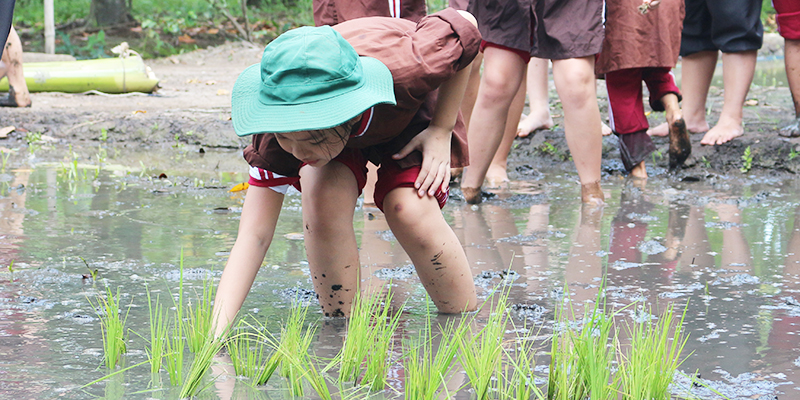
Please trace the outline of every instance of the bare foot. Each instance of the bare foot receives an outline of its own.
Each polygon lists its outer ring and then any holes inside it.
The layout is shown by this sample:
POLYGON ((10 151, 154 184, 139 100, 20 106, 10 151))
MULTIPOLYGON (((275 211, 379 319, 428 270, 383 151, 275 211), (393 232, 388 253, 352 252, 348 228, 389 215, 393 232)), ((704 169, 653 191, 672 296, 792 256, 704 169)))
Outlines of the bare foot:
POLYGON ((539 113, 528 115, 522 114, 522 118, 519 123, 517 129, 517 137, 526 137, 534 133, 539 130, 549 130, 554 126, 554 122, 548 110, 544 113, 539 113))
POLYGON ((646 179, 648 176, 646 171, 645 162, 643 161, 638 164, 630 171, 630 175, 635 178, 646 179))
POLYGON ((659 136, 661 137, 670 135, 669 134, 669 129, 668 124, 665 122, 653 127, 649 128, 646 133, 651 136, 659 136))
POLYGON ((600 123, 602 124, 601 129, 603 137, 604 136, 608 136, 612 133, 612 129, 606 124, 604 122, 600 123))
POLYGON ((482 191, 480 187, 479 188, 461 187, 462 193, 466 202, 469 204, 478 204, 482 202, 482 191))
POLYGON ((779 133, 780 136, 792 138, 796 137, 800 137, 800 118, 797 119, 784 127, 780 128, 779 133))
POLYGON ((743 135, 744 131, 741 122, 727 119, 724 120, 721 118, 717 125, 706 133, 701 141, 701 144, 706 145, 717 145, 725 143, 738 137, 743 135))
POLYGON ((494 164, 490 164, 486 174, 486 180, 488 187, 492 188, 496 188, 500 187, 509 182, 507 171, 505 166, 502 166, 494 164))
POLYGON ((701 121, 692 121, 688 118, 685 118, 686 126, 688 132, 693 133, 701 133, 709 131, 709 126, 705 119, 701 121))
POLYGON ((596 181, 590 183, 581 185, 581 199, 584 204, 588 205, 601 206, 605 205, 604 199, 605 199, 604 195, 600 186, 600 181, 596 181))

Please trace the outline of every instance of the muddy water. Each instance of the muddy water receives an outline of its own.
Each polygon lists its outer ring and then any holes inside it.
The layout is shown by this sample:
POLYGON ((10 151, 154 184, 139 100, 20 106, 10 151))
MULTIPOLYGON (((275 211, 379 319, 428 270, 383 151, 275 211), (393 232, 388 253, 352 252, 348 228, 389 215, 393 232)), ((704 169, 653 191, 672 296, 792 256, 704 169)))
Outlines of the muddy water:
MULTIPOLYGON (((578 303, 594 299, 604 278, 608 302, 618 308, 640 299, 652 305, 654 315, 671 302, 686 313, 689 357, 680 369, 688 374, 698 373, 715 389, 731 398, 800 398, 800 273, 800 187, 794 183, 756 175, 743 180, 714 175, 672 177, 658 171, 646 183, 610 177, 602 182, 608 205, 602 210, 581 210, 574 173, 555 170, 531 173, 532 180, 514 183, 480 206, 469 206, 459 201, 456 189, 444 212, 466 249, 481 298, 503 280, 512 284, 511 300, 517 320, 547 326, 567 283, 570 297, 578 303)), ((146 288, 163 300, 176 296, 180 274, 180 255, 183 250, 186 297, 202 291, 204 279, 217 280, 236 235, 243 195, 228 190, 245 179, 245 164, 235 152, 209 151, 202 155, 194 148, 135 150, 94 148, 72 149, 79 157, 78 173, 71 173, 67 148, 39 148, 32 153, 24 147, 8 159, 0 177, 0 361, 0 398, 177 398, 177 389, 152 390, 150 371, 141 366, 85 389, 80 386, 104 375, 100 323, 88 300, 107 287, 120 290, 123 304, 131 307, 127 325, 140 335, 148 336, 146 288), (95 269, 99 272, 96 281, 83 276, 95 269), (5 268, 13 261, 13 273, 5 268)), ((243 310, 276 328, 295 294, 312 290, 301 236, 300 197, 295 193, 287 197, 275 240, 243 310)), ((426 308, 423 289, 378 209, 359 207, 355 220, 366 290, 374 290, 392 279, 397 303, 408 301, 403 334, 410 335, 420 328, 426 308)), ((224 375, 203 394, 203 398, 267 398, 281 395, 279 383, 257 390, 224 375)), ((319 356, 335 355, 344 331, 341 320, 321 321, 314 350, 319 356)), ((145 341, 131 332, 125 362, 129 366, 145 360, 145 341)), ((402 366, 393 365, 392 386, 402 388, 402 366)), ((719 398, 708 390, 694 388, 701 398, 719 398)), ((455 389, 466 381, 458 373, 450 383, 455 389)), ((169 387, 166 375, 157 387, 169 387)), ((312 319, 320 318, 314 305, 312 319)), ((457 397, 470 398, 464 390, 457 397)))

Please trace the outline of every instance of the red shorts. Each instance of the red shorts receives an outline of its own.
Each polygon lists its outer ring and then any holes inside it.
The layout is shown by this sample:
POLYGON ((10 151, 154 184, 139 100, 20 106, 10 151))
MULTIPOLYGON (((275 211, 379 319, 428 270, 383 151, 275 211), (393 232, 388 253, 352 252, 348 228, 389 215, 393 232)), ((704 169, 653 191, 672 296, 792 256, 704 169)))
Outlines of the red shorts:
MULTIPOLYGON (((413 187, 422 166, 414 166, 407 168, 402 168, 394 159, 383 160, 378 170, 378 179, 375 186, 374 199, 376 206, 383 212, 383 203, 387 194, 394 189, 400 187, 413 187)), ((368 159, 357 149, 345 148, 333 161, 341 162, 353 172, 360 195, 366 184, 367 166, 368 159)), ((274 188, 278 192, 285 193, 285 189, 281 190, 276 188, 292 186, 302 192, 298 177, 283 177, 255 167, 251 167, 249 185, 274 188)), ((441 187, 434 193, 440 208, 444 207, 449 196, 449 191, 442 191, 441 187)))
POLYGON ((531 57, 530 53, 525 51, 498 44, 481 40, 480 51, 483 52, 486 47, 492 47, 501 49, 509 51, 521 57, 526 64, 528 64, 531 57))
POLYGON ((774 7, 777 13, 776 20, 780 34, 786 39, 795 40, 800 40, 800 3, 796 0, 773 0, 774 7))

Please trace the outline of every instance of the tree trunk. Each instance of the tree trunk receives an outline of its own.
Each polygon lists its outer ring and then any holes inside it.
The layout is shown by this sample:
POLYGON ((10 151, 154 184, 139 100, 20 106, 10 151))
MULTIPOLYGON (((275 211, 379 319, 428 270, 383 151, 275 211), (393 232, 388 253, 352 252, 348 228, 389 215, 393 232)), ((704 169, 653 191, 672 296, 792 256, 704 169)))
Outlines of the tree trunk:
POLYGON ((133 21, 129 11, 128 1, 124 0, 92 0, 91 7, 91 19, 100 27, 118 25, 133 21))

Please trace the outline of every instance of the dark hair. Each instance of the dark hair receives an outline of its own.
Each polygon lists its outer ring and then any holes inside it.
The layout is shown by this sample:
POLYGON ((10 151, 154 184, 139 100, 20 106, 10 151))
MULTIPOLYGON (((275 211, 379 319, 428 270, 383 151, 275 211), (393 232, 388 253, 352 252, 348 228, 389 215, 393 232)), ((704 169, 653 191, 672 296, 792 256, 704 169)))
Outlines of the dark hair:
MULTIPOLYGON (((335 127, 324 129, 308 131, 310 135, 319 146, 323 145, 327 143, 330 134, 332 134, 338 142, 346 142, 350 135, 355 124, 359 122, 359 119, 352 119, 345 122, 345 123, 335 127)), ((332 158, 336 156, 329 153, 332 158)))

